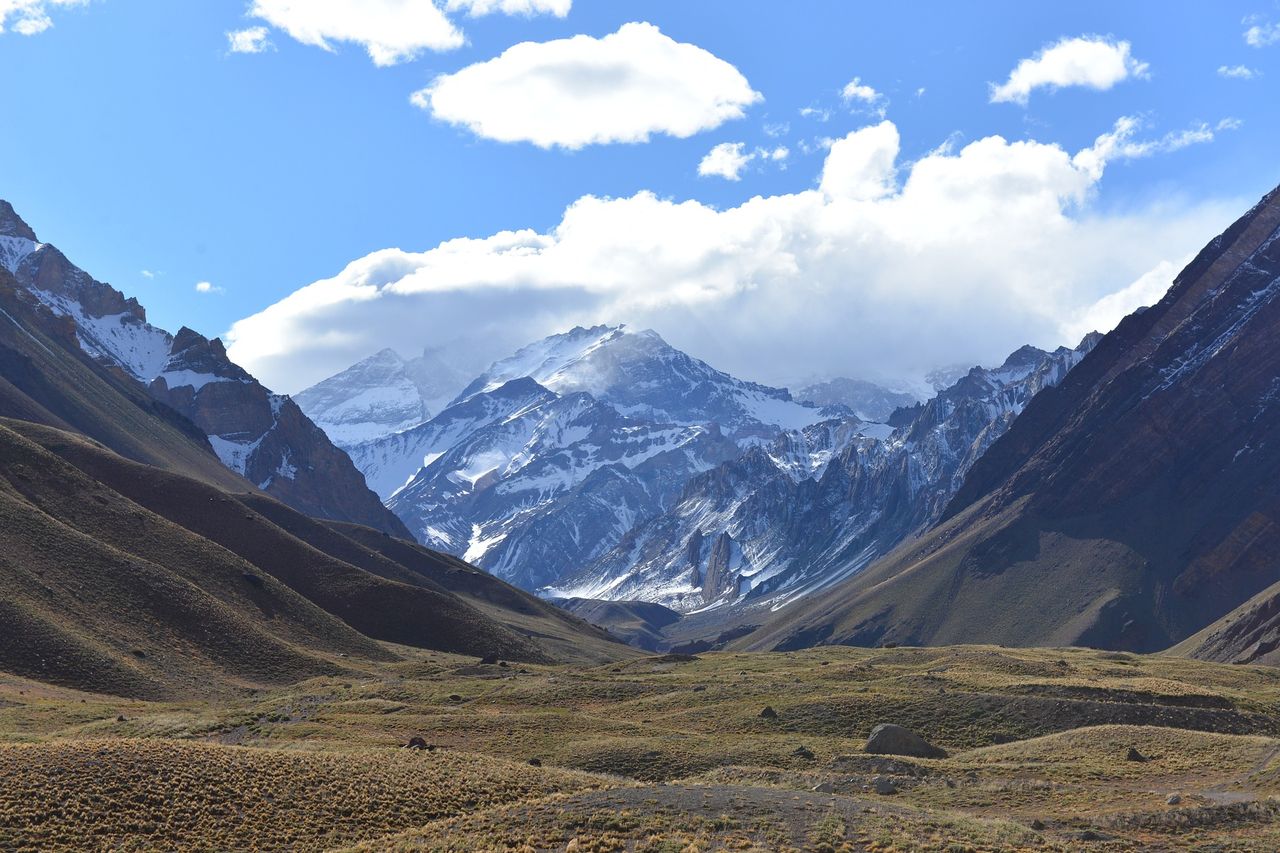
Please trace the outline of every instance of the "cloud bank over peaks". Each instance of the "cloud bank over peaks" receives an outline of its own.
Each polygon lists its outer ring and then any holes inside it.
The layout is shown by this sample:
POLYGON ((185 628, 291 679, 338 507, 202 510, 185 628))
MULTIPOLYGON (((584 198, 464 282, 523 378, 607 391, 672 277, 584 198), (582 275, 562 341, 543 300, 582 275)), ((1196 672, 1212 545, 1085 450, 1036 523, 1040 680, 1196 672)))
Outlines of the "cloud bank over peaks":
POLYGON ((1138 139, 1142 123, 1127 118, 1074 154, 1056 144, 989 136, 957 148, 943 145, 911 163, 901 160, 899 129, 888 120, 834 140, 814 188, 777 196, 758 196, 728 210, 643 192, 624 198, 581 197, 567 207, 557 225, 545 232, 527 229, 449 240, 424 252, 378 251, 234 324, 227 336, 232 357, 272 386, 291 392, 387 346, 413 353, 427 346, 468 346, 471 359, 490 360, 521 344, 581 323, 625 322, 658 330, 670 343, 737 375, 775 383, 815 374, 912 378, 944 363, 993 363, 1023 344, 1074 343, 1082 324, 1110 327, 1140 299, 1154 298, 1169 282, 1168 272, 1229 221, 1240 201, 1096 212, 1090 204, 1110 163, 1174 150, 1174 141, 1138 139))

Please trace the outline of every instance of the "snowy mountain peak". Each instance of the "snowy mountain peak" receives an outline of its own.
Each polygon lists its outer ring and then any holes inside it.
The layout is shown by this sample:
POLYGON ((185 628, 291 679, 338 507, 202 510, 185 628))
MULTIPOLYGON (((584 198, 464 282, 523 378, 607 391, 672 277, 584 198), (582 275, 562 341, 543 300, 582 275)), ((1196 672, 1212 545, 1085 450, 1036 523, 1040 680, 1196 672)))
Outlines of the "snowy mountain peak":
POLYGON ((745 443, 772 440, 779 430, 803 428, 833 415, 815 405, 795 402, 787 390, 739 380, 673 347, 653 330, 635 330, 624 325, 602 325, 588 328, 578 327, 523 347, 512 356, 495 363, 460 394, 457 401, 494 390, 515 377, 529 377, 556 394, 587 393, 624 415, 669 424, 718 424, 728 438, 745 443))
POLYGON ((462 385, 464 378, 437 351, 428 349, 418 358, 406 359, 393 349, 386 348, 360 361, 343 371, 297 394, 294 401, 340 446, 346 448, 414 427, 427 421, 448 402, 462 385))
MULTIPOLYGON (((493 390, 511 379, 528 376, 550 390, 560 393, 591 389, 586 387, 592 371, 584 368, 584 361, 605 347, 633 333, 624 325, 600 325, 588 328, 579 326, 520 348, 511 356, 494 363, 462 392, 459 399, 493 390)), ((644 337, 665 345, 655 333, 649 331, 644 337)))

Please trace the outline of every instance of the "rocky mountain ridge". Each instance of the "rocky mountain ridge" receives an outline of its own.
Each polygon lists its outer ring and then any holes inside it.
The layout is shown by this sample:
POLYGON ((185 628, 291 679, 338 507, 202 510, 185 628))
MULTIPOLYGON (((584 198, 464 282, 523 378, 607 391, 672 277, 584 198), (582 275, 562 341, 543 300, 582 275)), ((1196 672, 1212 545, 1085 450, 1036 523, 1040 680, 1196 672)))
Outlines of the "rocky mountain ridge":
POLYGON ((207 434, 211 448, 225 465, 259 488, 310 515, 365 524, 402 536, 409 534, 396 517, 385 509, 350 461, 286 396, 273 394, 228 358, 222 344, 183 327, 176 336, 150 324, 139 301, 97 280, 70 262, 55 246, 37 241, 35 233, 7 203, 0 202, 0 260, 22 288, 22 292, 69 326, 84 354, 146 388, 150 396, 185 416, 207 434))

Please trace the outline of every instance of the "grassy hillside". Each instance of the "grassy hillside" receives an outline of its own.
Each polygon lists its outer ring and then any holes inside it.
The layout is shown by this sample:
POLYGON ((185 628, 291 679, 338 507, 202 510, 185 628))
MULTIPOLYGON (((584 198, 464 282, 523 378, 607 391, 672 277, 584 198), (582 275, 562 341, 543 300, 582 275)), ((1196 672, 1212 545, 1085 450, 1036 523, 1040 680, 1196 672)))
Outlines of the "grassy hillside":
POLYGON ((641 652, 622 644, 617 636, 565 610, 511 585, 453 556, 432 550, 413 542, 388 536, 363 526, 331 522, 330 526, 374 553, 407 568, 452 593, 513 631, 533 640, 559 661, 600 663, 640 656, 641 652))
MULTIPOLYGON (((10 421, 8 427, 30 438, 108 488, 178 526, 229 551, 371 638, 406 645, 479 655, 493 654, 517 660, 552 661, 551 655, 439 587, 385 579, 316 549, 233 497, 199 481, 130 461, 71 434, 24 422, 10 421)), ((84 503, 75 493, 49 497, 53 511, 74 518, 84 503)), ((272 504, 275 517, 288 518, 296 529, 306 529, 311 522, 281 504, 272 504)), ((117 536, 122 545, 133 541, 133 533, 102 531, 101 536, 117 536)), ((40 488, 38 476, 32 488, 40 488)))
POLYGON ((342 670, 338 655, 378 660, 392 659, 391 654, 249 562, 134 503, 0 423, 0 608, 4 628, 0 633, 0 668, 48 681, 125 695, 156 696, 225 690, 230 687, 288 683, 307 676, 342 670))
POLYGON ((787 654, 715 653, 697 657, 657 656, 597 667, 487 666, 442 653, 406 652, 407 659, 225 701, 142 702, 79 694, 0 675, 0 779, 0 845, 72 850, 89 838, 119 849, 256 847, 271 850, 320 850, 347 845, 369 850, 1055 850, 1268 850, 1280 843, 1280 673, 1271 669, 1076 649, 972 647, 869 649, 831 647, 787 654), (950 753, 945 759, 874 756, 863 751, 866 735, 880 721, 907 725, 950 753), (403 749, 417 735, 431 750, 403 749))

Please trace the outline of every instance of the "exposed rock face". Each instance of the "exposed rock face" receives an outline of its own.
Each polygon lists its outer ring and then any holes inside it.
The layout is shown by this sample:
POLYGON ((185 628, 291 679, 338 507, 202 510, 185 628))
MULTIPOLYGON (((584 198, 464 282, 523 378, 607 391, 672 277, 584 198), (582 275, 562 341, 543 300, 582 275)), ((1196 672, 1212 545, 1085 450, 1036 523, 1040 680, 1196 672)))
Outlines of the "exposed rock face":
MULTIPOLYGON (((636 523, 666 510, 691 477, 737 456, 746 448, 789 427, 810 424, 840 413, 793 401, 787 391, 738 380, 673 348, 653 332, 600 326, 575 329, 530 345, 492 365, 428 422, 349 446, 350 454, 373 488, 424 543, 461 556, 528 590, 554 584, 613 547, 636 523)), ((323 409, 321 398, 333 402, 322 417, 332 419, 342 406, 356 412, 356 401, 397 397, 386 389, 407 382, 394 354, 381 353, 304 393, 313 412, 323 409)), ((384 421, 413 415, 383 407, 384 421)), ((377 420, 368 409, 358 409, 366 427, 377 420)), ((330 427, 337 436, 355 425, 348 423, 330 427)))
POLYGON ((635 526, 595 562, 558 585, 557 593, 568 597, 613 598, 657 601, 682 611, 701 609, 714 602, 739 608, 772 607, 813 594, 850 575, 936 520, 972 465, 1009 426, 1036 393, 1059 382, 1098 340, 1092 335, 1075 350, 1063 348, 1051 353, 1024 347, 995 369, 975 368, 928 403, 905 411, 899 428, 865 424, 855 418, 831 420, 801 430, 784 432, 770 444, 750 447, 742 455, 690 480, 668 510, 635 526))
POLYGON ((690 476, 737 454, 738 449, 714 427, 655 424, 628 418, 583 392, 558 396, 528 378, 515 380, 451 407, 423 426, 391 437, 377 448, 411 445, 425 465, 387 501, 425 545, 458 554, 519 586, 532 590, 554 582, 611 547, 635 521, 661 511, 690 476))
POLYGON ((273 394, 228 358, 221 342, 183 327, 175 337, 147 323, 145 311, 135 300, 81 271, 53 246, 37 242, 34 233, 6 203, 0 205, 0 258, 29 295, 59 317, 85 354, 149 390, 150 395, 195 423, 207 435, 212 449, 226 466, 260 488, 305 513, 331 519, 366 524, 402 537, 409 534, 402 524, 384 508, 347 457, 287 397, 273 394))
MULTIPOLYGON (((1280 348, 1280 195, 1278 189, 1207 246, 1178 277, 1160 303, 1125 318, 1055 390, 1038 395, 1009 430, 973 467, 938 527, 817 605, 767 626, 768 643, 863 642, 882 636, 922 643, 979 642, 1037 645, 1078 644, 1142 651, 1160 650, 1195 633, 1280 580, 1280 348)), ((1246 612, 1255 628, 1218 626, 1219 641, 1207 642, 1199 653, 1228 653, 1247 637, 1270 643, 1265 595, 1246 612)))
POLYGON ((864 749, 869 753, 908 756, 922 758, 947 758, 947 752, 931 744, 910 730, 895 724, 883 723, 873 727, 864 749))

